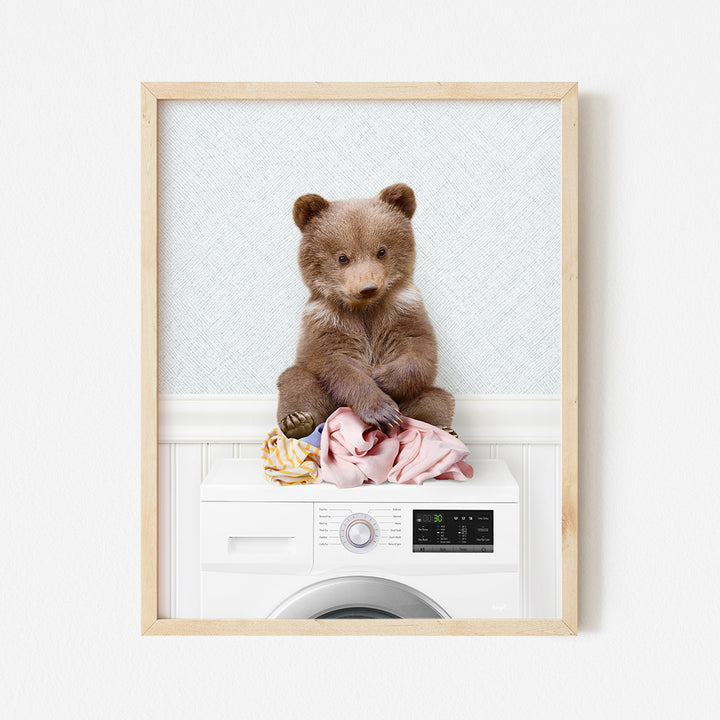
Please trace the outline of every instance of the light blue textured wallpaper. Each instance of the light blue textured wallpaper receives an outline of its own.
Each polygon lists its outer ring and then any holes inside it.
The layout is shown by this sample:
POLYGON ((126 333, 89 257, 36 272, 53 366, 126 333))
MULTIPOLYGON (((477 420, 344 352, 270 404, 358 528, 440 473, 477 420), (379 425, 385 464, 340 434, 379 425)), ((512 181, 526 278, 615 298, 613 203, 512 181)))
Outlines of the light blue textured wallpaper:
POLYGON ((308 295, 297 268, 296 257, 300 233, 291 219, 294 199, 310 191, 332 199, 372 196, 391 183, 405 182, 415 190, 418 206, 413 222, 418 250, 415 279, 436 329, 440 351, 439 383, 454 393, 507 394, 555 394, 560 393, 560 103, 553 101, 160 101, 159 122, 159 392, 196 394, 273 393, 278 374, 293 362, 301 312, 308 295))

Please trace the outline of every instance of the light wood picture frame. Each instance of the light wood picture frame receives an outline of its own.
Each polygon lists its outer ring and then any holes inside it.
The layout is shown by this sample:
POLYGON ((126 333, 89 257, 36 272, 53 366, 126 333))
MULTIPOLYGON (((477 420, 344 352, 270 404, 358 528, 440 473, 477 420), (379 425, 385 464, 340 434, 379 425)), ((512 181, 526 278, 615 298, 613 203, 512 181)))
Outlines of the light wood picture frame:
POLYGON ((545 83, 271 83, 151 82, 141 84, 141 290, 142 294, 141 369, 141 633, 145 635, 577 635, 578 555, 578 118, 578 84, 571 82, 545 83), (561 412, 561 475, 559 617, 504 619, 361 620, 357 619, 287 620, 239 619, 217 620, 193 619, 167 619, 159 616, 158 419, 158 112, 160 102, 178 100, 435 100, 551 100, 560 103, 561 131, 561 412))

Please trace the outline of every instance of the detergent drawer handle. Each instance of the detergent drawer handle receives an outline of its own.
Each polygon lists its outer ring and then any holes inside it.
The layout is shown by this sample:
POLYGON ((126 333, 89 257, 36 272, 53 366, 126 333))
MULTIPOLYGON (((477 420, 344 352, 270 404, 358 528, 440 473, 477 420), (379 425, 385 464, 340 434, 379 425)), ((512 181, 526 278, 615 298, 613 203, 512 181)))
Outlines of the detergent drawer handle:
POLYGON ((227 543, 227 551, 229 555, 294 555, 296 548, 296 544, 295 537, 291 536, 287 537, 281 536, 229 536, 227 543))

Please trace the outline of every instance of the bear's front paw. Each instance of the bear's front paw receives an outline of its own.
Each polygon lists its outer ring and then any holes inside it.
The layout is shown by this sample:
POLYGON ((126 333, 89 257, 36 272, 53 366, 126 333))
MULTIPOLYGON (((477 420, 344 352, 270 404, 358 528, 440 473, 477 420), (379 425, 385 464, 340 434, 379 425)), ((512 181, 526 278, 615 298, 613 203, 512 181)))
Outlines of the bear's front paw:
POLYGON ((396 403, 388 398, 388 400, 379 402, 376 404, 369 403, 361 407, 352 408, 359 418, 368 425, 379 428, 387 434, 391 429, 400 426, 404 419, 396 403))
POLYGON ((315 427, 315 423, 312 414, 305 412, 296 412, 288 415, 280 421, 280 429, 285 436, 291 438, 300 439, 311 434, 315 427))

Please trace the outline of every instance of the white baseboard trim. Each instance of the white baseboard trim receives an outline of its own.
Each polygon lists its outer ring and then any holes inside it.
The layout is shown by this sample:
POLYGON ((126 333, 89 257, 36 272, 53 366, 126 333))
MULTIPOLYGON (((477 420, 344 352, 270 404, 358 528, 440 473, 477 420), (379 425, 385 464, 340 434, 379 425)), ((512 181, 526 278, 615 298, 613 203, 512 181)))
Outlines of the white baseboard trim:
MULTIPOLYGON (((159 400, 159 443, 261 443, 276 424, 275 414, 277 399, 276 395, 160 395, 159 400)), ((561 436, 561 405, 559 396, 526 396, 462 395, 456 397, 454 428, 464 443, 559 444, 561 436)))

